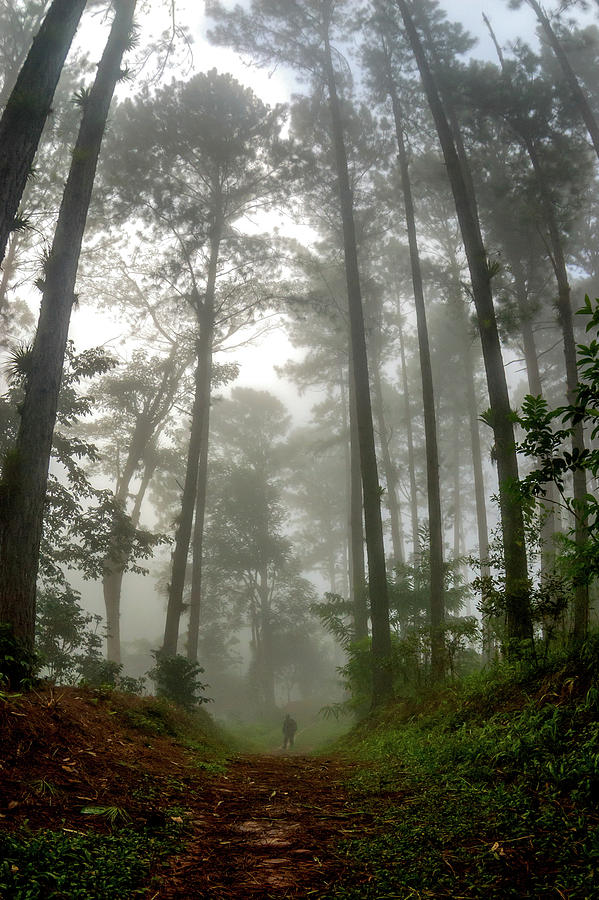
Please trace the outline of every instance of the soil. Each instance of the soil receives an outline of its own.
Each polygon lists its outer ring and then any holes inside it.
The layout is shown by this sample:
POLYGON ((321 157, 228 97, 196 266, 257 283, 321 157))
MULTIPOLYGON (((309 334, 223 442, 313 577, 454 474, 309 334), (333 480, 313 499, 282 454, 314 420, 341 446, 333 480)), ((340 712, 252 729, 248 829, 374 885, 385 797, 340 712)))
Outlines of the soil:
POLYGON ((368 816, 358 816, 351 809, 343 788, 343 779, 348 777, 349 764, 338 759, 265 755, 241 757, 235 760, 226 776, 210 785, 200 802, 194 804, 194 825, 196 832, 184 855, 171 861, 165 873, 165 881, 153 898, 193 897, 244 898, 321 897, 332 884, 343 879, 347 865, 338 848, 339 840, 369 826, 368 816))
POLYGON ((29 828, 82 832, 111 830, 106 818, 84 812, 90 808, 116 808, 122 823, 135 827, 160 827, 170 821, 180 823, 184 836, 180 853, 163 861, 152 882, 161 886, 148 889, 147 900, 162 898, 283 898, 323 896, 329 886, 349 878, 348 863, 339 846, 342 840, 372 827, 369 816, 354 810, 342 784, 351 776, 352 762, 339 758, 307 757, 279 751, 269 755, 241 755, 230 758, 223 773, 211 774, 201 752, 190 750, 169 735, 140 732, 139 721, 148 715, 148 702, 124 695, 103 696, 88 690, 66 688, 42 690, 7 702, 0 699, 0 829, 16 829, 26 821, 29 828))

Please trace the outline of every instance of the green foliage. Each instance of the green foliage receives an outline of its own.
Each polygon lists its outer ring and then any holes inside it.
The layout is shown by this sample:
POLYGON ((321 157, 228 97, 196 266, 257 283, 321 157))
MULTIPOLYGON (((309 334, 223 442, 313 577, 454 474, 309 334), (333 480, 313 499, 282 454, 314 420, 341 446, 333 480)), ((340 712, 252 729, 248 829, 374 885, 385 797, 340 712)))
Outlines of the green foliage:
POLYGON ((141 678, 136 679, 122 674, 123 665, 105 659, 102 655, 103 635, 99 630, 101 617, 87 613, 79 603, 80 595, 66 584, 62 586, 51 585, 39 591, 37 605, 36 634, 36 648, 39 658, 39 666, 44 674, 57 683, 68 684, 83 682, 92 688, 109 687, 137 694, 142 693, 145 679, 141 678))
MULTIPOLYGON (((562 549, 562 558, 567 562, 573 582, 588 584, 599 575, 599 499, 589 492, 580 504, 567 493, 566 475, 583 469, 595 478, 599 472, 599 449, 570 449, 574 426, 581 423, 588 431, 592 443, 599 433, 599 341, 594 338, 587 344, 578 344, 577 360, 579 379, 574 402, 551 410, 543 397, 526 396, 517 421, 526 434, 518 448, 520 452, 536 460, 536 467, 521 481, 524 501, 545 495, 545 485, 552 483, 556 485, 562 503, 576 519, 585 523, 587 531, 587 539, 583 547, 573 540, 565 539, 562 549)), ((587 332, 599 329, 599 298, 593 304, 587 294, 584 305, 576 314, 590 317, 586 327, 587 332)))
POLYGON ((37 656, 21 641, 15 637, 11 624, 0 623, 0 689, 13 691, 18 689, 31 687, 34 681, 34 675, 37 665, 37 656))
POLYGON ((72 683, 76 681, 80 665, 89 657, 98 657, 102 643, 102 637, 98 632, 100 617, 85 612, 79 602, 81 595, 66 585, 63 589, 52 587, 40 590, 37 601, 36 617, 36 648, 39 654, 40 665, 50 679, 59 683, 72 683))
POLYGON ((117 897, 129 897, 146 892, 142 889, 136 890, 147 878, 154 862, 163 855, 174 850, 179 841, 173 828, 160 834, 140 832, 124 828, 113 834, 81 834, 46 831, 35 833, 24 830, 0 835, 0 895, 7 900, 56 900, 67 897, 71 900, 87 900, 91 897, 101 900, 113 900, 117 897))
POLYGON ((545 669, 503 666, 477 676, 451 694, 436 698, 434 706, 413 707, 406 716, 399 708, 387 710, 375 721, 355 732, 347 743, 369 766, 355 776, 350 784, 359 810, 374 817, 374 833, 345 842, 345 853, 356 871, 355 886, 340 886, 323 895, 331 898, 484 897, 532 898, 556 894, 581 899, 594 896, 599 839, 596 806, 599 795, 599 635, 593 635, 576 655, 562 653, 547 661, 545 669))
POLYGON ((152 653, 156 661, 154 666, 148 673, 149 677, 155 682, 157 696, 166 698, 189 710, 211 700, 203 695, 208 686, 200 681, 199 677, 205 670, 197 663, 191 662, 182 655, 168 656, 159 650, 152 653))
MULTIPOLYGON (((402 696, 417 694, 427 688, 431 674, 431 638, 429 608, 430 596, 430 556, 427 548, 428 532, 424 528, 421 533, 422 551, 417 565, 397 564, 388 582, 392 649, 387 664, 391 672, 395 693, 402 696)), ((354 641, 352 604, 339 595, 326 593, 323 601, 312 605, 312 611, 347 654, 347 663, 338 669, 344 685, 352 699, 339 707, 327 709, 329 714, 336 715, 344 708, 364 713, 369 709, 372 683, 372 664, 369 640, 354 641)), ((453 560, 444 565, 446 607, 448 613, 443 628, 446 672, 453 680, 479 666, 479 660, 475 648, 480 643, 481 635, 479 626, 474 616, 461 617, 457 614, 471 593, 471 586, 465 583, 460 573, 462 560, 453 560)))

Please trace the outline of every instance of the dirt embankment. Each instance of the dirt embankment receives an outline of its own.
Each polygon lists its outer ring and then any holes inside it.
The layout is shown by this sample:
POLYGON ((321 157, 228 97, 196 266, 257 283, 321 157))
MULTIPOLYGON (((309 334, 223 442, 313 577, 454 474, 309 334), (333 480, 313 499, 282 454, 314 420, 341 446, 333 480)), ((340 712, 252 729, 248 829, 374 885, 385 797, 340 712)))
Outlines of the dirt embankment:
POLYGON ((352 811, 343 787, 352 767, 346 760, 278 754, 228 757, 207 717, 191 726, 183 714, 154 700, 70 688, 38 691, 21 697, 0 699, 0 831, 18 831, 25 822, 31 832, 43 829, 79 834, 115 830, 123 826, 141 831, 181 822, 181 841, 175 854, 158 863, 146 898, 250 898, 324 896, 329 885, 343 879, 346 862, 338 847, 339 841, 369 827, 369 819, 352 811), (113 815, 89 815, 90 809, 116 811, 113 815))

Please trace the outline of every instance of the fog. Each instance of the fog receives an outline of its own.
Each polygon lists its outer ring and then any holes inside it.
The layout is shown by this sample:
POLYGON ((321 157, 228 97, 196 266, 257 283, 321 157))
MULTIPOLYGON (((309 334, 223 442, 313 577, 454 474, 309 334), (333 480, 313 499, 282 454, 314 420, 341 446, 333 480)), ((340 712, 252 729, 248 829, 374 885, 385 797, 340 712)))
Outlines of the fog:
MULTIPOLYGON (((100 681, 152 692, 161 684, 147 673, 166 659, 185 659, 201 682, 196 699, 211 700, 214 715, 230 724, 277 721, 288 710, 307 728, 322 708, 351 715, 367 709, 381 671, 376 655, 394 654, 396 686, 475 671, 502 642, 500 630, 483 641, 480 577, 510 584, 509 568, 520 553, 518 578, 536 580, 555 562, 557 534, 573 534, 575 502, 542 510, 531 500, 525 524, 504 486, 534 468, 535 453, 514 446, 512 411, 541 393, 551 407, 572 399, 577 378, 574 345, 584 340, 584 321, 572 314, 599 291, 597 236, 597 154, 588 122, 599 119, 596 10, 550 3, 550 21, 580 93, 576 93, 530 4, 429 2, 409 4, 333 4, 331 18, 314 25, 327 3, 310 2, 315 20, 282 2, 266 27, 251 3, 138 7, 136 40, 127 42, 100 150, 80 259, 70 326, 49 306, 50 334, 69 329, 70 344, 56 371, 42 370, 40 299, 45 310, 67 175, 84 150, 72 151, 113 19, 110 3, 87 9, 67 58, 7 247, 1 281, 4 477, 9 484, 12 447, 24 458, 25 422, 52 419, 53 412, 32 408, 34 369, 45 386, 62 381, 56 422, 48 420, 48 443, 54 435, 49 484, 42 484, 43 524, 37 581, 37 635, 43 672, 62 682, 100 681), (421 40, 433 89, 417 66, 414 40, 421 40), (401 8, 415 18, 413 39, 401 8)), ((44 6, 27 0, 1 0, 0 99, 6 104, 44 6)), ((508 604, 493 616, 518 638, 540 626, 508 604)), ((582 451, 597 441, 581 427, 572 445, 582 451)), ((575 501, 595 486, 593 474, 572 488, 575 501)), ((523 442, 527 425, 521 421, 514 440, 523 442)), ((572 603, 559 616, 577 616, 572 603)))

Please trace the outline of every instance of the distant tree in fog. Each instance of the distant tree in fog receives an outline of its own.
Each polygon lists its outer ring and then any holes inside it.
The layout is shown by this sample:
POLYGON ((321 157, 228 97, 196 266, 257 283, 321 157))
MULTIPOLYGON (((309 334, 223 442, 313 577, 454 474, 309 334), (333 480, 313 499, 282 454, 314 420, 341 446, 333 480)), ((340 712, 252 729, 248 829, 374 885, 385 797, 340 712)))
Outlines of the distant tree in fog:
POLYGON ((330 125, 330 140, 335 160, 333 172, 337 180, 339 211, 343 234, 343 245, 350 326, 350 338, 363 489, 365 530, 369 572, 374 691, 373 704, 381 703, 391 692, 391 681, 385 662, 391 651, 388 611, 388 597, 379 484, 372 416, 352 191, 350 183, 343 107, 340 94, 346 81, 346 72, 341 54, 332 46, 344 7, 330 0, 313 0, 303 3, 288 3, 277 6, 258 0, 253 0, 249 12, 238 6, 229 13, 219 3, 210 3, 207 10, 218 23, 210 34, 218 43, 233 45, 239 51, 249 53, 262 64, 280 63, 292 66, 326 91, 330 125))
POLYGON ((212 588, 242 615, 251 632, 252 663, 250 672, 258 705, 263 709, 273 709, 275 705, 276 648, 283 636, 304 632, 309 616, 309 606, 316 596, 313 586, 301 575, 301 564, 293 553, 288 531, 288 514, 282 499, 288 452, 286 441, 290 425, 290 419, 282 403, 270 393, 244 388, 234 388, 230 399, 222 400, 214 417, 214 427, 217 444, 209 486, 208 524, 206 536, 206 562, 209 569, 212 588))

